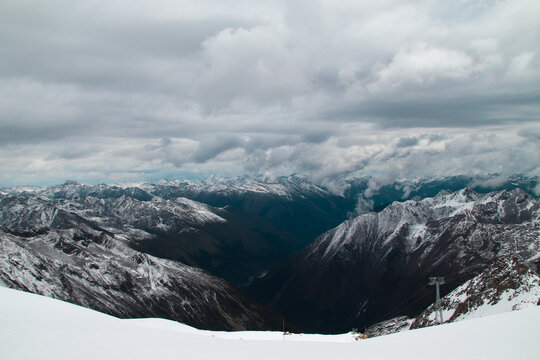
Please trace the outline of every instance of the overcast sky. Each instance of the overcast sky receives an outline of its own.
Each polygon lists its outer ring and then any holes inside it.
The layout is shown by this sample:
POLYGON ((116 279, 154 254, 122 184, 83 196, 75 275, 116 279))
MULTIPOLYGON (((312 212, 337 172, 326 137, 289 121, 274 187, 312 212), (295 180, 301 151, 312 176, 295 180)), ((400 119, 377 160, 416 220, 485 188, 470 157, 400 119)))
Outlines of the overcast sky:
POLYGON ((177 1, 46 1, 0 0, 0 185, 51 184, 73 179, 86 183, 146 181, 164 178, 302 173, 321 183, 350 174, 395 178, 488 173, 540 175, 540 0, 479 1, 456 0, 450 1, 361 1, 177 1))

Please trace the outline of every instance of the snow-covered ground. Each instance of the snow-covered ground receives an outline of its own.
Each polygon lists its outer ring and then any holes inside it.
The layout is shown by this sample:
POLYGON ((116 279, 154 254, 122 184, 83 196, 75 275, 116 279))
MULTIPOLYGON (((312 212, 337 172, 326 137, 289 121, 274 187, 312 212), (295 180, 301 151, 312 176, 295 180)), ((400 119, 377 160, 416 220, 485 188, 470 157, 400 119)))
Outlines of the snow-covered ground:
POLYGON ((540 359, 540 346, 538 342, 540 331, 540 311, 539 307, 433 327, 420 329, 371 339, 356 341, 351 334, 333 336, 311 335, 284 335, 274 332, 245 332, 231 333, 203 331, 170 321, 155 319, 123 320, 54 299, 0 287, 0 359, 116 359, 255 359, 259 360, 270 359, 382 359, 516 359, 540 359))

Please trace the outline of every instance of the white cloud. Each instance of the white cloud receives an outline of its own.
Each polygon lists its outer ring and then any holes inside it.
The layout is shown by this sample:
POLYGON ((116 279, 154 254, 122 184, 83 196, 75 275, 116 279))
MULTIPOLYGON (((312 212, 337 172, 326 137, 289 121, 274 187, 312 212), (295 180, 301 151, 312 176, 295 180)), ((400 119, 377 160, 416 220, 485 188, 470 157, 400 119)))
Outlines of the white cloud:
POLYGON ((535 58, 535 54, 532 52, 526 52, 516 56, 510 61, 507 72, 507 76, 512 79, 523 80, 530 81, 531 78, 538 78, 538 73, 537 69, 534 69, 533 61, 535 58))
POLYGON ((409 51, 402 51, 398 52, 389 64, 385 66, 380 70, 376 72, 376 81, 367 85, 368 89, 373 92, 392 92, 411 84, 425 86, 429 86, 441 80, 464 80, 474 75, 477 70, 477 67, 472 57, 463 52, 454 50, 430 46, 426 44, 419 44, 409 51))
POLYGON ((224 106, 236 100, 252 100, 258 103, 262 103, 287 101, 291 97, 304 92, 308 90, 306 80, 298 65, 295 44, 289 43, 286 34, 281 33, 279 28, 268 26, 257 26, 249 29, 241 28, 228 28, 208 39, 202 45, 204 62, 206 66, 201 83, 201 99, 205 102, 210 101, 219 106, 224 106))

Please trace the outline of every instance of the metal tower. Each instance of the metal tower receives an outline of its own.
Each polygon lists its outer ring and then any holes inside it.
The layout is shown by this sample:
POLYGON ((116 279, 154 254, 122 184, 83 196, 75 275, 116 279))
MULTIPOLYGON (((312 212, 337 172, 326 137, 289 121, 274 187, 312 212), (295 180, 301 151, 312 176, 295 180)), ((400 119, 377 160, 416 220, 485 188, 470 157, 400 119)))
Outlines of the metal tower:
POLYGON ((443 318, 441 305, 440 296, 440 290, 439 286, 445 283, 445 281, 444 277, 430 277, 430 281, 429 285, 435 285, 436 289, 435 315, 435 320, 438 324, 442 324, 443 322, 443 318))

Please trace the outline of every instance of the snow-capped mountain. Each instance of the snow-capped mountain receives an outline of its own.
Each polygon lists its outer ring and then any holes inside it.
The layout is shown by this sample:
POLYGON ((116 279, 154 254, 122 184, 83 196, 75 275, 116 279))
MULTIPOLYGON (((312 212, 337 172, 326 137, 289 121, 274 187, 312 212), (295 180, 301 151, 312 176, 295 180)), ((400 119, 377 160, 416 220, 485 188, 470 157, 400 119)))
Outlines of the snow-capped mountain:
POLYGON ((156 256, 181 261, 186 264, 203 268, 218 276, 240 284, 246 283, 250 278, 269 270, 290 256, 301 247, 301 242, 259 217, 231 207, 217 208, 184 198, 163 199, 157 196, 151 196, 149 200, 141 200, 125 194, 109 197, 110 189, 99 194, 86 192, 87 186, 69 183, 62 186, 48 189, 40 193, 13 194, 0 197, 0 224, 11 229, 31 230, 46 227, 54 229, 76 229, 84 226, 105 231, 120 239, 125 239, 131 248, 156 256), (83 190, 77 191, 80 186, 83 190))
POLYGON ((336 187, 342 189, 345 197, 358 200, 357 212, 362 213, 373 211, 379 211, 395 201, 404 201, 412 199, 421 199, 435 196, 443 190, 453 192, 468 188, 483 194, 495 191, 510 190, 520 188, 532 194, 539 195, 540 181, 539 177, 528 177, 520 175, 504 176, 494 174, 479 176, 469 176, 461 175, 411 179, 396 179, 391 181, 368 177, 354 177, 341 179, 336 187))
POLYGON ((37 195, 51 199, 71 199, 89 196, 100 198, 117 198, 123 196, 129 196, 144 201, 149 200, 153 197, 146 191, 147 187, 144 184, 116 185, 101 184, 93 185, 82 184, 72 180, 68 180, 62 184, 44 188, 42 187, 15 187, 3 190, 7 194, 37 195))
POLYGON ((153 184, 145 184, 153 194, 160 194, 164 198, 178 197, 186 193, 196 194, 207 193, 228 195, 237 194, 255 193, 286 197, 286 198, 293 199, 299 196, 325 196, 327 191, 313 184, 305 177, 297 175, 279 177, 270 181, 266 181, 263 179, 245 176, 232 178, 211 177, 203 180, 163 180, 153 184))
POLYGON ((340 224, 353 212, 363 213, 370 209, 381 210, 394 201, 432 197, 442 190, 455 191, 468 187, 482 193, 497 190, 521 188, 533 193, 537 191, 539 182, 537 177, 530 178, 517 175, 508 178, 494 175, 485 177, 457 176, 423 179, 401 180, 386 182, 368 177, 342 179, 335 183, 328 183, 326 187, 316 185, 302 175, 291 175, 270 179, 263 177, 250 177, 246 176, 231 178, 212 177, 202 180, 162 180, 155 183, 127 183, 112 185, 102 184, 90 186, 71 181, 47 188, 31 187, 0 188, 2 194, 38 195, 53 199, 75 199, 89 196, 97 198, 117 198, 125 196, 146 202, 156 196, 166 199, 184 197, 216 207, 231 206, 267 220, 280 229, 296 238, 302 245, 298 250, 307 245, 320 234, 340 224))
MULTIPOLYGON (((123 318, 142 317, 160 317, 180 321, 199 328, 229 330, 281 328, 280 321, 275 316, 229 284, 202 271, 177 262, 154 257, 131 249, 127 238, 98 227, 90 222, 78 222, 68 225, 70 218, 65 216, 64 228, 45 227, 28 230, 16 230, 0 226, 0 282, 11 287, 67 301, 123 318)), ((46 213, 44 217, 50 225, 55 225, 57 214, 51 222, 46 213)))
POLYGON ((249 177, 223 178, 213 177, 203 180, 164 180, 154 183, 135 183, 111 185, 102 184, 90 186, 67 180, 64 184, 45 188, 28 187, 4 189, 4 192, 24 196, 41 196, 51 199, 61 199, 74 200, 87 197, 111 199, 124 196, 147 202, 156 196, 167 200, 186 198, 216 207, 233 207, 266 220, 284 232, 288 233, 301 244, 294 249, 298 251, 308 244, 320 234, 336 226, 347 218, 347 214, 354 210, 355 199, 340 196, 311 183, 304 176, 292 175, 271 179, 253 178, 249 177))
MULTIPOLYGON (((301 176, 290 176, 271 180, 248 178, 166 181, 150 183, 107 185, 86 185, 71 181, 47 188, 2 188, 0 195, 0 225, 6 227, 5 233, 50 231, 57 234, 68 232, 99 233, 121 242, 131 251, 177 261, 204 269, 241 286, 269 271, 307 244, 317 235, 342 222, 353 209, 362 188, 351 184, 343 197, 313 184, 301 176)), ((319 237, 309 248, 261 283, 249 289, 307 330, 342 331, 362 326, 399 314, 413 314, 431 303, 427 290, 419 291, 416 305, 406 309, 399 307, 387 315, 388 310, 399 305, 399 300, 424 283, 428 273, 452 274, 445 291, 479 273, 494 254, 516 252, 524 256, 534 253, 534 245, 529 246, 534 235, 533 214, 538 208, 534 198, 518 190, 486 195, 465 190, 455 193, 441 193, 436 198, 392 204, 379 213, 372 213, 349 220, 319 237), (506 241, 514 234, 523 241, 506 241), (326 304, 321 310, 319 303, 326 304)), ((463 184, 456 178, 403 183, 379 187, 378 194, 386 199, 398 199, 463 184)), ((501 185, 511 187, 526 183, 526 178, 501 185)), ((71 238, 59 234, 58 239, 71 238)), ((59 247, 63 248, 65 242, 59 241, 59 247)))
POLYGON ((298 239, 302 244, 299 250, 311 242, 320 234, 336 226, 346 219, 348 213, 354 209, 355 199, 339 196, 312 183, 304 177, 296 175, 276 178, 271 181, 256 178, 244 177, 228 179, 214 178, 198 181, 164 181, 148 185, 148 191, 152 194, 167 199, 183 197, 218 207, 231 206, 268 220, 274 225, 298 239))
POLYGON ((446 293, 480 273, 499 255, 514 254, 538 265, 540 246, 539 239, 540 203, 537 199, 520 189, 483 194, 464 189, 454 193, 442 192, 435 197, 418 201, 394 202, 379 213, 369 213, 347 221, 317 238, 309 247, 251 287, 252 292, 295 325, 307 331, 340 332, 369 325, 399 315, 416 315, 433 301, 432 290, 425 286, 430 276, 445 276, 447 283, 442 289, 446 293))

